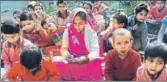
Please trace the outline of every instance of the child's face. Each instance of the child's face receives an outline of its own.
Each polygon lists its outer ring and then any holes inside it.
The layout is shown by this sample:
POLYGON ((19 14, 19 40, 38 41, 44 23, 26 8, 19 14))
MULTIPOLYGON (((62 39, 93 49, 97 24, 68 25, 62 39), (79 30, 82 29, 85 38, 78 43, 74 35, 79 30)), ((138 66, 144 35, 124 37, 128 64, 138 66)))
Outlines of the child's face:
POLYGON ((5 37, 7 41, 13 44, 14 44, 18 41, 19 37, 19 33, 15 33, 17 34, 4 34, 5 37))
POLYGON ((88 4, 84 4, 83 7, 86 11, 89 15, 91 13, 91 9, 89 5, 88 4))
POLYGON ((20 29, 26 31, 30 31, 34 28, 34 24, 33 20, 24 20, 26 21, 21 21, 22 28, 20 29))
POLYGON ((160 72, 163 68, 165 64, 164 65, 164 61, 162 57, 148 57, 145 61, 146 68, 150 74, 154 75, 160 72))
POLYGON ((48 32, 51 32, 56 31, 57 27, 52 23, 48 23, 44 24, 43 28, 48 32))
POLYGON ((148 13, 144 10, 140 11, 142 12, 137 13, 136 17, 137 21, 142 22, 145 20, 148 13))
POLYGON ((115 18, 113 18, 111 22, 114 29, 118 29, 123 27, 125 25, 123 24, 119 24, 115 18))
POLYGON ((43 11, 41 7, 42 6, 35 6, 34 10, 36 15, 40 15, 44 12, 43 11))
POLYGON ((13 15, 14 19, 19 23, 20 23, 20 15, 21 14, 17 13, 13 15))
POLYGON ((84 29, 86 22, 78 16, 77 15, 74 19, 74 28, 75 28, 77 32, 82 32, 84 29))
POLYGON ((163 1, 159 1, 157 0, 156 3, 156 5, 155 5, 159 10, 162 9, 165 4, 163 1))
POLYGON ((28 8, 28 11, 32 14, 34 14, 34 10, 32 8, 28 8))
POLYGON ((58 5, 58 10, 62 13, 64 13, 67 9, 67 8, 66 4, 62 3, 58 5))
POLYGON ((131 42, 130 38, 131 37, 118 35, 114 37, 112 46, 113 46, 115 50, 120 54, 118 55, 127 55, 128 52, 132 46, 132 40, 131 42))

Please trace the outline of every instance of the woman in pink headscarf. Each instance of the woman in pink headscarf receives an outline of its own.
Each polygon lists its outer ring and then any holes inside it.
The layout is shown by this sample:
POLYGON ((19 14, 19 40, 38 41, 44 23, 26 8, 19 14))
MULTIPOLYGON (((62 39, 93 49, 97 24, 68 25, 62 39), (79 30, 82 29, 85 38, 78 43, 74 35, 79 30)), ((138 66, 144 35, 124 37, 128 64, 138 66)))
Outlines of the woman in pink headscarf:
POLYGON ((70 24, 69 23, 67 29, 65 29, 63 36, 62 50, 62 54, 68 62, 68 64, 62 63, 56 63, 57 66, 60 72, 61 78, 62 80, 85 81, 85 80, 87 81, 102 80, 102 75, 101 62, 99 54, 99 47, 97 34, 90 26, 89 19, 88 21, 88 16, 85 10, 81 8, 77 8, 73 10, 70 16, 71 17, 70 24))

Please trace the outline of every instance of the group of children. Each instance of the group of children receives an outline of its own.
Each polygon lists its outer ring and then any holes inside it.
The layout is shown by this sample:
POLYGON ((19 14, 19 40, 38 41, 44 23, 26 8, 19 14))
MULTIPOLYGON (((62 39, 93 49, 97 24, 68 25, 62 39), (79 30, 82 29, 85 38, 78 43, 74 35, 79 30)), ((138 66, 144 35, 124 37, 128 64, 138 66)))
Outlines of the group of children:
MULTIPOLYGON (((159 34, 160 39, 155 43, 146 44, 149 42, 147 40, 148 30, 146 22, 147 15, 149 14, 149 7, 145 4, 138 4, 134 10, 134 14, 128 18, 124 15, 117 13, 112 16, 108 18, 108 7, 103 4, 99 0, 95 0, 94 4, 87 2, 83 2, 83 8, 76 8, 71 11, 67 11, 67 3, 61 0, 57 2, 58 12, 51 16, 47 16, 41 3, 32 2, 28 5, 27 10, 29 11, 17 11, 13 13, 14 19, 17 21, 10 20, 6 20, 2 23, 1 30, 6 40, 3 44, 2 49, 2 58, 4 62, 5 69, 9 69, 6 75, 8 80, 13 81, 34 81, 51 80, 58 81, 56 80, 65 81, 80 81, 78 80, 87 81, 99 81, 103 80, 103 73, 106 81, 167 81, 167 68, 164 66, 167 62, 167 36, 166 32, 167 18, 167 14, 163 17, 161 30, 159 30, 164 32, 159 34), (98 17, 99 17, 100 15, 105 22, 109 18, 110 22, 108 28, 102 30, 104 27, 98 17), (52 61, 51 56, 61 56, 67 62, 60 62, 52 61), (106 50, 107 56, 103 55, 105 46, 101 42, 110 43, 111 49, 106 50), (141 62, 141 55, 137 52, 142 49, 144 52, 144 62, 141 62), (103 58, 104 56, 105 67, 103 71, 101 65, 103 62, 103 58)), ((164 2, 163 0, 159 0, 155 3, 158 4, 164 2)))

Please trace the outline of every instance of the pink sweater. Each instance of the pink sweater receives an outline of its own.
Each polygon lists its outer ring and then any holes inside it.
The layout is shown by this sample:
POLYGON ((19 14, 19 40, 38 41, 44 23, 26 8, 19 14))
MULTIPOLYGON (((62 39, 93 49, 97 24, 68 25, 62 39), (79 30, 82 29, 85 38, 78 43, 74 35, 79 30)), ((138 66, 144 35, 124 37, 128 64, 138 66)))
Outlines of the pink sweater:
MULTIPOLYGON (((145 65, 143 65, 139 67, 136 73, 136 81, 152 81, 147 72, 145 65)), ((155 81, 167 81, 167 68, 164 68, 159 76, 155 81)))

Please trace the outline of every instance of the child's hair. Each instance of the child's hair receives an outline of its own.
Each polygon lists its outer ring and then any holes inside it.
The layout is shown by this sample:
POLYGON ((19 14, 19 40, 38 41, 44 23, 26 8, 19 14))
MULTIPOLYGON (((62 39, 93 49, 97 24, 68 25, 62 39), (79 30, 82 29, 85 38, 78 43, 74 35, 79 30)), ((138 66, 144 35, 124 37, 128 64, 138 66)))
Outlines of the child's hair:
POLYGON ((40 6, 42 9, 43 11, 44 9, 44 8, 42 4, 40 3, 36 3, 34 6, 34 10, 36 6, 40 6))
POLYGON ((19 24, 15 22, 12 20, 5 20, 2 24, 1 28, 1 32, 5 34, 12 34, 19 33, 20 32, 20 28, 19 24))
POLYGON ((41 26, 43 27, 46 23, 47 25, 47 21, 48 22, 46 18, 41 21, 41 26))
POLYGON ((35 67, 39 66, 42 60, 42 55, 39 49, 39 48, 32 46, 28 47, 27 47, 21 52, 20 57, 20 63, 24 66, 29 69, 35 68, 35 67))
POLYGON ((27 8, 30 8, 34 10, 34 6, 30 4, 30 5, 27 6, 27 8))
POLYGON ((82 20, 86 21, 86 13, 82 11, 80 11, 76 13, 75 17, 79 16, 82 20))
POLYGON ((20 10, 14 10, 13 15, 17 14, 21 14, 23 12, 20 10))
POLYGON ((23 12, 20 16, 20 21, 31 20, 33 20, 32 14, 29 12, 25 12, 27 11, 23 12))
POLYGON ((145 49, 145 60, 149 57, 162 57, 165 63, 167 62, 167 57, 166 59, 167 55, 166 57, 167 51, 167 45, 166 44, 157 42, 158 43, 150 43, 145 49))
POLYGON ((86 1, 84 2, 83 3, 83 7, 86 3, 92 10, 93 4, 87 1, 86 1))
POLYGON ((59 4, 63 4, 67 5, 67 3, 63 0, 58 0, 57 3, 57 7, 59 4))
POLYGON ((142 3, 138 5, 135 7, 134 13, 136 14, 136 15, 143 10, 145 10, 148 14, 149 11, 148 6, 146 4, 142 3))
POLYGON ((123 28, 127 28, 128 20, 128 19, 125 15, 117 14, 113 16, 114 20, 115 18, 119 24, 123 24, 122 23, 124 24, 123 28))
POLYGON ((166 45, 167 43, 167 33, 165 33, 163 37, 163 41, 166 45))
POLYGON ((110 38, 110 42, 111 40, 114 41, 115 36, 128 36, 130 40, 132 40, 132 36, 130 31, 124 28, 119 28, 121 29, 117 29, 112 33, 112 37, 110 38))

